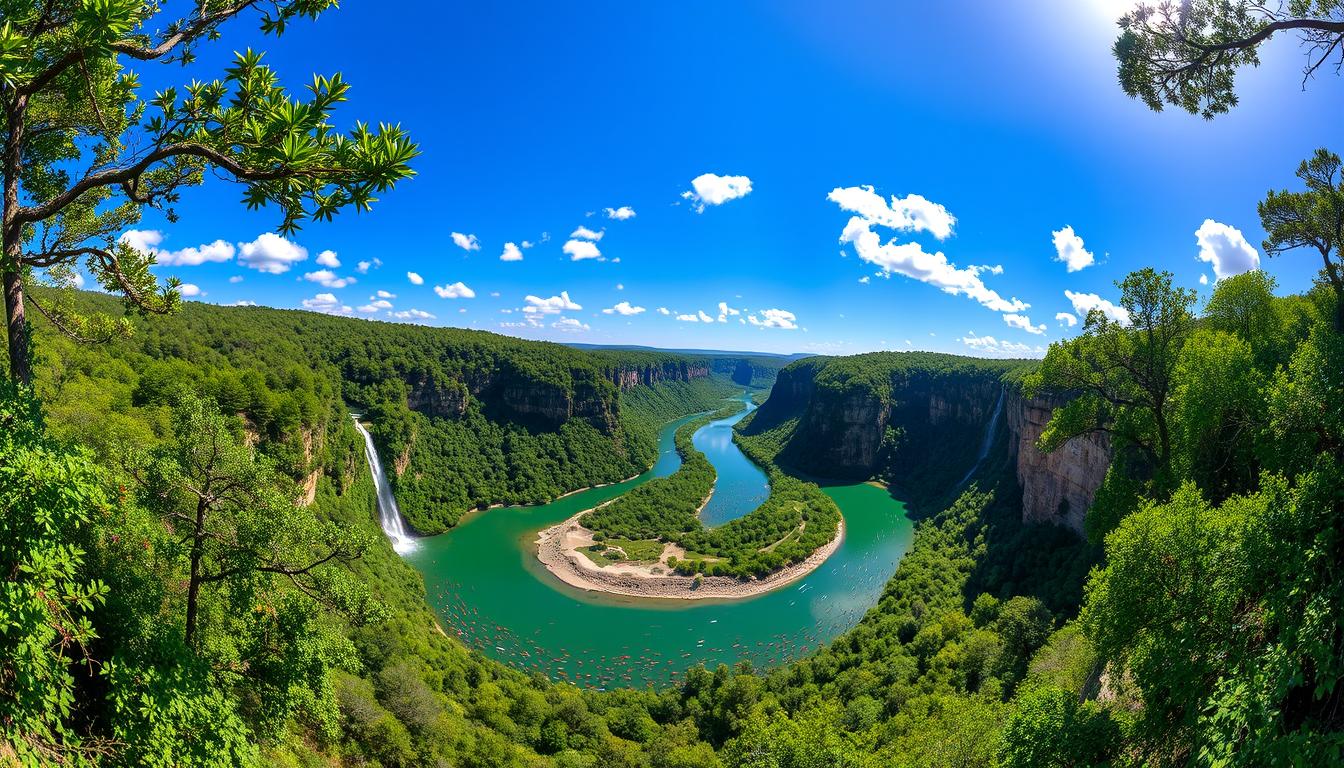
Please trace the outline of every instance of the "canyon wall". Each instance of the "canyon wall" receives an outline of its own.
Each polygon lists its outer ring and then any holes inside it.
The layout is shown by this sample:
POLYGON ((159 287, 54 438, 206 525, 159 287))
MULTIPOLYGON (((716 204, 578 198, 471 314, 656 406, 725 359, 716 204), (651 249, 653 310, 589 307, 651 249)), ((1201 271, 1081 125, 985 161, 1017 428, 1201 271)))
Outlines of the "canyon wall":
POLYGON ((952 490, 975 464, 1001 391, 1005 393, 998 428, 1007 432, 992 439, 997 458, 1012 461, 1022 492, 1023 521, 1056 523, 1082 534, 1084 517, 1110 463, 1110 445, 1102 436, 1077 437, 1048 456, 1035 447, 1056 403, 1025 397, 1017 386, 1004 380, 1009 372, 1024 365, 939 356, 901 358, 898 353, 878 353, 854 363, 855 358, 816 358, 795 363, 780 371, 770 398, 744 430, 750 434, 787 426, 780 459, 790 466, 820 476, 849 479, 880 477, 902 491, 932 496, 952 490))
POLYGON ((1067 526, 1082 535, 1086 511, 1090 506, 1110 464, 1111 452, 1109 439, 1104 435, 1089 435, 1072 439, 1050 454, 1042 454, 1035 445, 1049 421, 1052 410, 1058 404, 1047 400, 1026 398, 1018 392, 1012 399, 1006 413, 1010 435, 1009 448, 1015 461, 1018 481, 1023 490, 1023 519, 1028 522, 1047 522, 1067 526))
POLYGON ((555 429, 571 418, 581 418, 610 435, 618 427, 619 393, 638 387, 670 382, 684 382, 716 375, 724 376, 742 385, 772 381, 775 369, 758 365, 747 359, 736 357, 684 357, 647 362, 613 363, 595 375, 590 367, 545 371, 545 377, 507 362, 485 375, 468 378, 441 380, 421 372, 405 377, 407 407, 432 417, 451 419, 463 417, 474 398, 491 417, 526 423, 547 430, 555 429))

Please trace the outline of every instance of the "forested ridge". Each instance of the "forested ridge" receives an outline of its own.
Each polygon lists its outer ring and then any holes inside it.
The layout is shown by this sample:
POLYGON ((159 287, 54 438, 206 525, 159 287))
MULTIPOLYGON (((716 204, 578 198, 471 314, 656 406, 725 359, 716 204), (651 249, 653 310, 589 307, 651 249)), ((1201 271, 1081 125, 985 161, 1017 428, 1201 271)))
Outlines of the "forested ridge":
MULTIPOLYGON (((655 426, 687 403, 667 407, 641 392, 654 382, 680 382, 691 401, 710 393, 727 394, 737 359, 692 358, 649 351, 586 351, 481 332, 366 321, 259 307, 227 308, 188 302, 175 316, 134 321, 136 334, 92 350, 54 336, 39 353, 47 363, 36 384, 48 402, 81 410, 56 421, 86 422, 91 439, 147 439, 145 424, 162 433, 164 422, 151 414, 186 389, 205 393, 271 439, 263 443, 296 480, 311 472, 316 460, 303 445, 323 424, 336 401, 364 413, 387 466, 403 513, 416 531, 435 534, 454 524, 465 511, 494 503, 539 503, 579 488, 617 481, 644 471, 653 461, 655 426), (87 416, 101 411, 108 420, 94 429, 87 416), (623 410, 621 391, 632 394, 623 410)), ((82 312, 114 312, 117 303, 111 297, 79 292, 69 302, 82 312)))

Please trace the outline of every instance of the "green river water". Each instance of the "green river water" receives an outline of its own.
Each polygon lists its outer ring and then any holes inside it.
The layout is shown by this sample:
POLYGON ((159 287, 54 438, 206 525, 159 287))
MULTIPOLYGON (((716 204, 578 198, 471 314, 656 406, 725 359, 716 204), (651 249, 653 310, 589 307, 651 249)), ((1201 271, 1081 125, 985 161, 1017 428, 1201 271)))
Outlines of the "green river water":
MULTIPOLYGON (((776 666, 800 657, 854 626, 876 600, 910 544, 913 530, 902 503, 877 486, 860 484, 823 487, 842 509, 847 532, 840 549, 806 577, 767 594, 741 600, 649 600, 590 592, 565 585, 546 571, 534 557, 537 532, 622 493, 651 478, 672 473, 681 463, 673 445, 673 432, 692 416, 667 424, 659 433, 659 459, 650 471, 623 483, 583 491, 544 505, 493 509, 473 514, 444 535, 423 539, 405 557, 425 578, 428 596, 447 630, 487 655, 524 670, 539 670, 550 678, 598 688, 659 684, 678 679, 688 667, 749 660, 759 667, 776 666)), ((747 459, 731 440, 731 428, 746 412, 702 427, 692 439, 714 465, 719 476, 711 503, 701 517, 715 526, 751 510, 766 498, 765 474, 747 459)))

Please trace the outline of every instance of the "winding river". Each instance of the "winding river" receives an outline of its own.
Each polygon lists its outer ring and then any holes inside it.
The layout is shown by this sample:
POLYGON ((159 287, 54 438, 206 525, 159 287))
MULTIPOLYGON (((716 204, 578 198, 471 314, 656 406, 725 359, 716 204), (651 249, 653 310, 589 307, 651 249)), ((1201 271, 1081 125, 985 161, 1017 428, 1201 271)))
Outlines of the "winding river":
MULTIPOLYGON (((582 491, 544 505, 495 509, 471 514, 448 533, 418 541, 404 556, 424 576, 429 600, 443 620, 444 629, 485 654, 516 667, 595 688, 629 687, 675 680, 697 662, 712 666, 748 660, 758 667, 777 666, 802 656, 854 626, 876 600, 910 544, 913 530, 902 503, 870 483, 824 487, 844 513, 847 533, 838 551, 808 576, 771 593, 736 601, 653 600, 615 596, 575 589, 558 581, 539 564, 533 550, 537 532, 658 476, 670 475, 681 463, 673 444, 673 432, 691 416, 665 425, 659 432, 659 456, 652 470, 623 483, 582 491)), ((746 415, 745 411, 698 429, 692 441, 713 463, 719 476, 713 498, 701 515, 707 524, 717 525, 751 511, 769 494, 765 474, 745 457, 731 439, 732 424, 746 415)))

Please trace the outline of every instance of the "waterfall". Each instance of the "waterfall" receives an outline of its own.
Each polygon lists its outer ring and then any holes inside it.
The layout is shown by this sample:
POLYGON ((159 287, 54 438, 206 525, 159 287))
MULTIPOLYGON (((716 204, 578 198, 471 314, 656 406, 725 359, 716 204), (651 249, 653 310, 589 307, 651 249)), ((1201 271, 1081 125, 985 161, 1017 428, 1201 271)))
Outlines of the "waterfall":
POLYGON ((988 424, 975 462, 955 487, 959 488, 967 483, 973 475, 980 467, 988 455, 993 443, 1001 415, 1005 397, 1005 389, 1001 388, 994 411, 988 424))
POLYGON ((367 459, 377 492, 377 505, 381 527, 397 553, 403 554, 416 548, 416 542, 408 532, 404 521, 401 516, 394 496, 390 488, 372 437, 359 420, 359 415, 352 414, 356 428, 364 439, 367 459))

